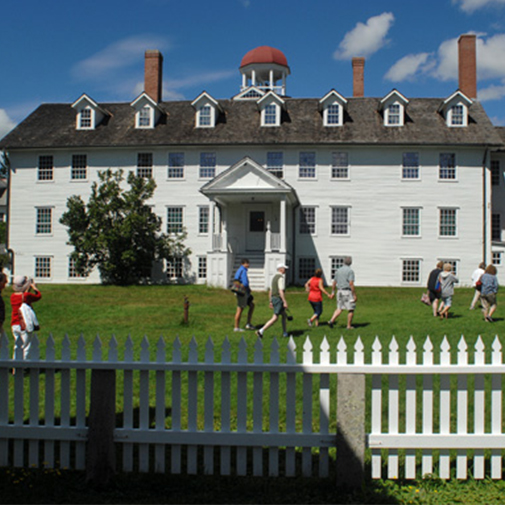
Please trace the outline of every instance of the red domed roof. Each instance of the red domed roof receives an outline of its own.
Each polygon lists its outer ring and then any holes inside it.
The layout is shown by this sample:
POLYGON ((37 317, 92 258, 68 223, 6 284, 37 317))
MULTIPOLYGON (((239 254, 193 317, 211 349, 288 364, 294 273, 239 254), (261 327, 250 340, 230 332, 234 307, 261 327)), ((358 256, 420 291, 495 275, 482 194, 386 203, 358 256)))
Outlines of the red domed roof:
POLYGON ((287 59, 281 50, 276 49, 269 46, 260 46, 248 52, 242 59, 240 67, 255 63, 273 63, 281 65, 288 67, 287 59))

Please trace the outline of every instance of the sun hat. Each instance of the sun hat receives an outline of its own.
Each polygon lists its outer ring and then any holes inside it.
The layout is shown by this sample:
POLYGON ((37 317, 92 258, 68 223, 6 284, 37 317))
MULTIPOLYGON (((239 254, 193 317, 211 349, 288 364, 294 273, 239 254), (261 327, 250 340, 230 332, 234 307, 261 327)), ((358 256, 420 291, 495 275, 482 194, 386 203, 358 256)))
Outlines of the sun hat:
POLYGON ((289 267, 283 263, 279 263, 277 266, 277 269, 284 268, 284 269, 288 269, 289 267))
POLYGON ((32 279, 25 276, 15 276, 12 285, 14 292, 24 292, 29 288, 32 283, 32 279))

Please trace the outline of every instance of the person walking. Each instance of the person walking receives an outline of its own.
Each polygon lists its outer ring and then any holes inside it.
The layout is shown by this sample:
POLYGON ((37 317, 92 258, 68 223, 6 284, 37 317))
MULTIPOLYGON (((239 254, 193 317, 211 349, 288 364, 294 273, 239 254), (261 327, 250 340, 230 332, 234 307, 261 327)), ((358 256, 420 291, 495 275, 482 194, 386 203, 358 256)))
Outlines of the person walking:
POLYGON ((441 293, 440 289, 437 289, 437 284, 439 287, 439 276, 442 271, 444 263, 440 261, 436 264, 436 268, 431 271, 428 278, 427 286, 429 297, 431 304, 434 318, 438 316, 438 311, 442 309, 442 305, 439 306, 439 301, 441 297, 441 293))
POLYGON ((31 343, 33 332, 22 329, 19 311, 22 304, 25 303, 29 305, 40 300, 42 296, 36 285, 32 279, 25 276, 15 276, 13 280, 13 292, 10 299, 12 308, 11 323, 11 328, 15 340, 15 345, 20 337, 22 342, 23 359, 28 359, 29 357, 31 343))
POLYGON ((271 286, 269 290, 269 304, 274 313, 270 320, 267 321, 263 327, 256 332, 256 334, 259 338, 263 338, 265 330, 272 326, 278 319, 281 316, 282 327, 283 331, 283 337, 288 337, 286 322, 287 318, 286 309, 288 309, 288 304, 285 295, 285 273, 288 268, 285 264, 281 263, 277 265, 277 273, 272 277, 271 286))
POLYGON ((475 288, 474 296, 469 309, 474 310, 477 303, 481 295, 481 285, 478 283, 485 272, 486 266, 484 262, 481 262, 476 270, 472 274, 471 278, 472 282, 472 286, 475 288))
POLYGON ((355 290, 355 276, 354 272, 351 268, 352 261, 352 257, 344 257, 344 265, 337 270, 332 285, 332 296, 335 296, 335 290, 337 290, 337 307, 331 318, 328 322, 328 327, 333 328, 335 322, 343 310, 348 311, 347 320, 347 329, 353 329, 352 322, 356 305, 357 297, 355 290))
POLYGON ((498 291, 497 270, 494 265, 488 265, 486 268, 484 273, 481 277, 482 286, 481 287, 481 300, 483 307, 483 311, 484 319, 488 322, 494 322, 492 316, 496 309, 497 304, 496 297, 498 291))
POLYGON ((441 299, 443 304, 443 308, 439 310, 439 314, 441 319, 448 319, 448 313, 452 305, 452 297, 454 294, 454 285, 460 281, 452 272, 452 265, 449 263, 445 263, 443 266, 443 270, 440 274, 439 277, 441 288, 441 299))
POLYGON ((323 303, 322 292, 331 299, 331 295, 325 290, 322 278, 322 270, 319 268, 315 270, 314 276, 309 279, 305 285, 305 290, 309 293, 308 300, 314 312, 311 318, 307 320, 308 327, 312 327, 313 323, 317 327, 319 324, 319 319, 323 310, 323 303))
POLYGON ((5 306, 5 302, 1 295, 8 282, 7 276, 4 272, 0 272, 0 336, 3 336, 5 333, 4 325, 6 316, 5 306))
POLYGON ((237 270, 234 277, 234 280, 238 280, 245 288, 245 294, 235 293, 237 302, 237 306, 234 323, 234 332, 242 332, 244 331, 240 326, 241 315, 245 307, 249 307, 247 317, 247 322, 245 326, 246 329, 251 330, 255 329, 251 322, 254 309, 254 298, 251 293, 248 275, 248 270, 250 264, 248 258, 241 259, 241 265, 237 270))

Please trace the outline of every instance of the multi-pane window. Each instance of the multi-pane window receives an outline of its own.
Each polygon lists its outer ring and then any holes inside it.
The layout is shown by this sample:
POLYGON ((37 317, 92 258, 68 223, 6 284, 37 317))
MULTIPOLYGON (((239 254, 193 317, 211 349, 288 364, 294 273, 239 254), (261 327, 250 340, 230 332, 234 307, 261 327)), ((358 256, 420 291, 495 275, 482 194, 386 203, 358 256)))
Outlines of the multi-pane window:
POLYGON ((331 235, 348 235, 350 230, 350 211, 349 207, 341 206, 335 206, 331 208, 331 235))
POLYGON ((330 125, 339 125, 340 123, 340 106, 337 104, 332 104, 328 106, 327 111, 327 124, 330 125))
POLYGON ((457 235, 457 209, 449 208, 440 208, 439 211, 439 235, 442 237, 452 237, 457 235))
POLYGON ((452 269, 452 273, 457 276, 458 274, 458 261, 453 259, 451 259, 439 258, 439 261, 441 261, 445 264, 446 263, 451 265, 452 269))
POLYGON ((421 261, 417 259, 410 259, 406 260, 403 260, 402 265, 402 282, 409 282, 416 283, 420 281, 420 267, 421 261))
POLYGON ((138 126, 141 127, 150 127, 151 125, 151 108, 148 106, 144 106, 139 110, 138 121, 138 126))
POLYGON ((502 263, 502 252, 493 252, 492 255, 492 264, 496 266, 500 266, 502 263))
POLYGON ((274 104, 269 104, 265 106, 264 111, 264 124, 267 125, 276 125, 277 123, 277 106, 274 104))
POLYGON ((174 234, 183 232, 183 207, 167 207, 167 233, 171 233, 174 234))
POLYGON ((404 152, 402 162, 402 179, 419 179, 419 154, 416 152, 404 152))
POLYGON ((298 265, 298 276, 299 280, 304 281, 312 277, 314 274, 316 266, 316 261, 314 257, 300 257, 298 265))
POLYGON ((42 156, 39 156, 39 160, 38 171, 37 177, 39 181, 44 181, 53 180, 54 163, 52 155, 46 155, 42 156))
POLYGON ((153 153, 138 153, 137 166, 137 177, 151 178, 153 173, 153 153))
POLYGON ((50 234, 52 231, 52 208, 41 207, 36 209, 36 234, 50 234))
POLYGON ((203 206, 199 207, 199 233, 202 234, 208 234, 209 230, 209 207, 207 206, 203 206))
POLYGON ((206 105, 202 107, 201 107, 199 111, 199 126, 211 126, 211 117, 212 113, 210 105, 206 105))
POLYGON ((81 154, 72 155, 71 178, 73 180, 83 180, 87 179, 87 155, 81 154))
POLYGON ((168 168, 167 177, 170 179, 176 179, 184 177, 184 168, 185 160, 184 153, 169 153, 168 158, 168 168))
POLYGON ((454 105, 451 109, 451 125, 456 126, 463 125, 464 123, 464 109, 462 105, 454 105))
POLYGON ((79 128, 84 129, 91 128, 92 126, 92 113, 91 108, 87 107, 80 112, 79 117, 79 128))
POLYGON ((456 179, 456 162, 454 153, 440 153, 439 158, 439 179, 444 180, 452 180, 456 179))
POLYGON ((331 279, 334 279, 337 271, 340 268, 344 265, 344 256, 334 256, 336 257, 331 257, 331 279))
POLYGON ((215 177, 216 165, 216 154, 208 152, 202 152, 200 155, 200 169, 199 178, 211 178, 215 177))
POLYGON ((498 160, 494 160, 492 161, 491 162, 491 181, 493 186, 495 186, 499 185, 500 181, 500 161, 498 160))
POLYGON ((315 152, 300 152, 299 157, 299 178, 316 178, 316 156, 315 152))
POLYGON ((179 279, 183 277, 183 262, 181 257, 176 257, 167 262, 167 266, 166 271, 168 279, 179 279))
POLYGON ((400 105, 395 103, 396 104, 391 104, 388 108, 388 125, 400 125, 400 105))
POLYGON ((280 178, 283 178, 283 152, 267 152, 267 164, 266 169, 274 175, 280 178))
POLYGON ((82 274, 81 274, 77 271, 76 266, 76 260, 70 256, 68 266, 68 277, 71 278, 83 278, 87 276, 82 274))
POLYGON ((316 228, 316 211, 315 207, 300 207, 300 226, 299 230, 300 234, 315 234, 316 228))
POLYGON ((332 152, 332 158, 331 177, 338 179, 347 179, 349 176, 349 158, 347 152, 332 152))
POLYGON ((501 214, 497 213, 493 213, 492 216, 492 240, 495 241, 501 241, 501 235, 502 231, 501 222, 501 214))
POLYGON ((52 258, 47 256, 39 256, 35 258, 35 278, 51 278, 51 262, 52 258))
POLYGON ((402 236, 420 236, 420 208, 402 208, 402 236))
POLYGON ((207 277, 207 257, 205 256, 202 256, 198 257, 198 278, 201 279, 206 279, 207 277))

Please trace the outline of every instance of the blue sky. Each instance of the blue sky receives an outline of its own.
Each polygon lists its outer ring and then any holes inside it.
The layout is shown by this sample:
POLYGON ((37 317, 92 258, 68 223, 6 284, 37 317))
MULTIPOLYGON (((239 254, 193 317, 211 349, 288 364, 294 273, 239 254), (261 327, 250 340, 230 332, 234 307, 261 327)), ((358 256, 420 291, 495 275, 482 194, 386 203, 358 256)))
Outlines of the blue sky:
POLYGON ((294 97, 321 97, 333 88, 345 96, 352 96, 352 56, 365 56, 365 96, 383 97, 394 87, 407 97, 447 97, 458 88, 456 39, 463 33, 477 33, 478 96, 495 125, 505 125, 505 0, 289 0, 106 0, 61 1, 9 0, 4 4, 0 34, 2 80, 0 87, 0 138, 42 103, 72 103, 84 92, 98 102, 132 101, 143 89, 144 50, 159 49, 164 55, 164 100, 193 99, 205 90, 218 99, 231 97, 239 91, 241 80, 238 68, 245 53, 257 46, 270 45, 284 52, 291 70, 287 83, 287 94, 294 97))

